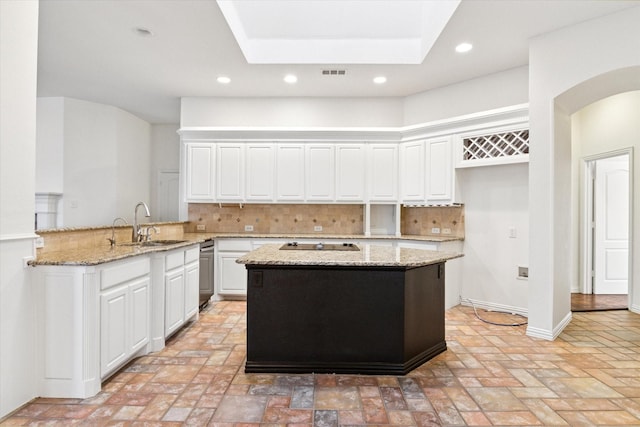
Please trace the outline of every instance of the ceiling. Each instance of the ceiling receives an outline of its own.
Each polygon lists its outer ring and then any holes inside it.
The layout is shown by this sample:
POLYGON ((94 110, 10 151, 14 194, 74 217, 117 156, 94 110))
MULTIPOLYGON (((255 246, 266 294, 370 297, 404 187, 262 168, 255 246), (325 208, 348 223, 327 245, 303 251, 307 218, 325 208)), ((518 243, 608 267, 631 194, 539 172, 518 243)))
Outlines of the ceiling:
POLYGON ((281 0, 216 0, 247 61, 252 64, 406 64, 421 64, 459 4, 461 0, 348 0, 299 1, 281 0))
POLYGON ((152 123, 179 123, 180 96, 261 97, 309 96, 314 97, 402 97, 528 64, 528 41, 531 37, 640 4, 640 1, 588 0, 462 0, 458 7, 422 63, 411 65, 355 64, 249 64, 215 0, 40 0, 38 70, 38 96, 65 96, 116 106, 152 123), (453 49, 461 42, 471 42, 475 48, 466 54, 459 54, 453 49), (345 75, 322 75, 322 69, 345 69, 345 75), (298 82, 294 85, 283 82, 284 74, 297 74, 298 82), (380 74, 387 77, 387 83, 376 85, 371 80, 380 74), (228 76, 232 81, 225 85, 215 82, 218 76, 228 76), (152 31, 153 36, 141 36, 135 28, 144 28, 152 31))

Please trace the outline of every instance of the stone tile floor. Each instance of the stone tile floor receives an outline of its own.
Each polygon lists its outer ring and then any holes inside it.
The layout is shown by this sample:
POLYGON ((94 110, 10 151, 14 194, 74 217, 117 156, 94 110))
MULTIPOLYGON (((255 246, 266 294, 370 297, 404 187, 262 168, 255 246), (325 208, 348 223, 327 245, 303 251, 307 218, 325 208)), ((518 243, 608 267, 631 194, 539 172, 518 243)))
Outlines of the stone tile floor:
MULTIPOLYGON (((244 374, 246 306, 242 301, 215 302, 202 312, 199 320, 187 326, 169 341, 163 351, 139 358, 112 377, 97 396, 87 399, 36 399, 4 420, 1 425, 163 426, 228 426, 275 425, 309 426, 366 425, 528 425, 640 425, 640 315, 625 311, 574 313, 572 322, 554 343, 525 336, 525 326, 513 327, 494 326, 478 320, 470 307, 457 306, 445 312, 448 350, 405 376, 244 374)), ((513 321, 508 314, 480 313, 494 321, 513 321)))

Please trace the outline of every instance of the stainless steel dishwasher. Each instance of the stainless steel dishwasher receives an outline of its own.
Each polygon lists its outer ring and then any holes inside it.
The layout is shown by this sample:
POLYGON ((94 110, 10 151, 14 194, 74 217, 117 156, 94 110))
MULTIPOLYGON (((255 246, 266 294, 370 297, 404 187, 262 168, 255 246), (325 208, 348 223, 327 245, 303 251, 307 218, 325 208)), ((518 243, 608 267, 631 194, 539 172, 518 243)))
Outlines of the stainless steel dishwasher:
POLYGON ((200 258, 199 281, 199 305, 201 310, 206 306, 210 299, 214 294, 214 240, 208 240, 200 244, 200 258))

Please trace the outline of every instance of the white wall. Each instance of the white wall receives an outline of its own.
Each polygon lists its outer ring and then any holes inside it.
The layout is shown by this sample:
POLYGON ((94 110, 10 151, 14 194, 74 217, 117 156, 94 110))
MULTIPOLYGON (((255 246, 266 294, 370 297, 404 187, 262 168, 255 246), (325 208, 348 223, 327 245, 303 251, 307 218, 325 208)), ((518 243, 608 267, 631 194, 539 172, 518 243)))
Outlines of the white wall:
POLYGON ((35 338, 34 299, 29 270, 23 267, 23 258, 34 256, 33 240, 34 236, 36 112, 38 9, 38 1, 0 1, 0 168, 2 175, 0 179, 0 418, 36 396, 34 369, 35 338))
POLYGON ((115 217, 121 216, 131 222, 135 205, 140 201, 150 203, 151 185, 150 173, 151 167, 151 125, 129 113, 114 107, 71 98, 38 98, 38 123, 46 126, 38 133, 37 174, 43 188, 52 188, 63 194, 59 222, 65 227, 109 225, 115 217), (53 186, 45 186, 49 179, 57 184, 53 186), (58 154, 48 156, 51 151, 58 154))
MULTIPOLYGON (((581 167, 583 158, 622 149, 634 147, 634 162, 636 170, 635 176, 636 201, 639 196, 640 176, 638 169, 640 165, 640 90, 614 95, 589 105, 571 116, 572 122, 572 165, 574 185, 572 191, 573 211, 577 214, 573 219, 574 234, 573 243, 573 249, 574 253, 580 253, 580 211, 583 201, 581 197, 582 192, 581 167)), ((584 268, 580 263, 574 277, 580 277, 579 273, 584 268)), ((575 282, 572 287, 573 291, 580 288, 581 283, 575 282)))
POLYGON ((490 308, 506 310, 524 314, 528 313, 528 280, 517 279, 518 266, 528 266, 529 245, 528 180, 528 163, 507 165, 479 167, 460 169, 456 171, 459 200, 464 201, 465 219, 465 227, 464 256, 461 260, 462 266, 462 281, 461 298, 473 300, 474 304, 490 308), (515 230, 516 238, 509 237, 512 226, 515 230))
POLYGON ((177 132, 179 128, 179 124, 155 124, 151 126, 151 212, 153 220, 157 220, 158 204, 158 174, 162 171, 174 171, 178 172, 180 168, 180 138, 177 132))
POLYGON ((37 98, 36 146, 36 176, 35 187, 37 193, 62 193, 64 188, 63 181, 64 127, 64 98, 60 97, 37 98))
POLYGON ((408 96, 404 100, 404 125, 410 125, 428 122, 490 110, 507 106, 522 104, 528 102, 528 68, 524 66, 474 79, 408 96))
MULTIPOLYGON (((529 199, 531 223, 530 228, 529 335, 551 339, 558 335, 570 320, 570 288, 574 281, 578 257, 572 244, 575 240, 573 223, 576 217, 571 201, 573 182, 571 172, 571 128, 570 115, 590 102, 620 92, 625 85, 628 90, 640 88, 640 27, 640 6, 536 37, 530 44, 529 75, 530 131, 531 138, 530 167, 530 192, 529 199), (625 69, 629 70, 622 78, 615 71, 625 69), (599 96, 587 102, 588 97, 599 96)), ((640 237, 634 237, 634 264, 640 267, 640 237)), ((634 293, 635 304, 640 303, 640 289, 634 293)), ((639 286, 640 274, 635 274, 634 289, 639 286)), ((640 209, 640 196, 635 201, 634 209, 640 209)), ((636 226, 634 236, 640 234, 640 226, 636 226)))
POLYGON ((262 127, 373 127, 399 126, 403 124, 402 98, 308 98, 304 97, 286 98, 241 98, 209 97, 186 97, 181 99, 181 127, 220 126, 240 127, 245 126, 262 127))

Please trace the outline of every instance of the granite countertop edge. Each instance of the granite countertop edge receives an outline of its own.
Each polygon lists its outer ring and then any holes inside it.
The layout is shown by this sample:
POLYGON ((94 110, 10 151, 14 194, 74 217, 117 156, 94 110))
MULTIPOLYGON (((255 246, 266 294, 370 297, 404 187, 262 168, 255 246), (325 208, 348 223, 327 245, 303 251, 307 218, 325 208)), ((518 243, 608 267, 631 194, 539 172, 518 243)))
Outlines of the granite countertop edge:
POLYGON ((352 267, 397 267, 401 268, 414 267, 419 267, 443 262, 464 256, 460 253, 404 248, 393 248, 371 245, 363 245, 358 252, 347 251, 279 250, 280 245, 273 245, 269 244, 261 247, 237 259, 237 263, 241 264, 263 266, 329 266, 352 267))
POLYGON ((316 241, 321 241, 329 239, 362 240, 411 240, 429 242, 438 242, 461 241, 465 239, 455 237, 445 238, 436 238, 429 236, 419 236, 407 235, 398 237, 386 235, 382 236, 348 235, 288 234, 283 233, 269 234, 241 233, 225 233, 187 232, 175 238, 186 241, 164 246, 142 247, 119 244, 112 248, 107 246, 67 249, 47 253, 29 262, 29 266, 92 266, 120 260, 136 256, 168 251, 215 239, 231 238, 286 239, 310 239, 316 241))

